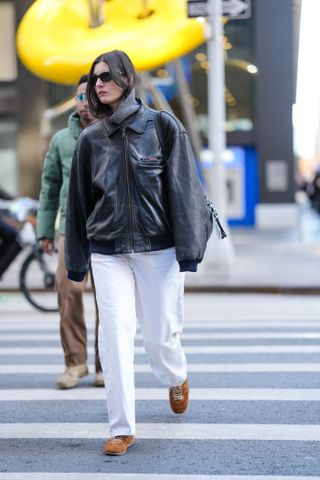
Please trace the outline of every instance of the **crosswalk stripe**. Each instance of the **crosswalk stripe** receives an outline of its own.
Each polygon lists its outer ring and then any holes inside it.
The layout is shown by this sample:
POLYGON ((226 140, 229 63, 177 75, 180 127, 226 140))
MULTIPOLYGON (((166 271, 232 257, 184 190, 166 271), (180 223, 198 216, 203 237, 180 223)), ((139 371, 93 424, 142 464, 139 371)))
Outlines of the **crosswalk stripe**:
MULTIPOLYGON (((303 354, 320 352, 320 345, 246 345, 224 346, 203 346, 184 346, 184 352, 189 355, 200 354, 227 354, 260 353, 268 354, 279 353, 298 353, 303 354)), ((44 355, 48 356, 55 355, 61 355, 61 347, 0 347, 0 356, 6 355, 7 356, 44 355)), ((144 354, 145 352, 144 347, 135 347, 134 351, 137 354, 144 354)), ((88 347, 88 353, 93 354, 94 352, 94 347, 88 347)))
MULTIPOLYGON (((212 363, 198 364, 188 363, 188 373, 234 373, 274 372, 293 372, 297 373, 302 372, 320 372, 320 363, 241 363, 234 364, 224 363, 218 364, 212 363)), ((60 364, 43 365, 39 364, 2 364, 0 367, 0 374, 60 374, 64 367, 60 364)), ((146 364, 135 364, 135 373, 148 373, 152 371, 150 365, 146 364)), ((94 365, 89 365, 89 371, 94 373, 95 369, 94 365)))
MULTIPOLYGON (((288 339, 313 340, 320 339, 320 332, 270 332, 265 332, 245 333, 241 332, 235 333, 221 333, 209 332, 205 333, 189 332, 184 332, 181 337, 184 340, 251 340, 260 339, 265 340, 288 339)), ((57 330, 57 333, 35 334, 26 333, 22 334, 1 334, 0 341, 59 341, 60 337, 57 330)), ((88 334, 88 340, 90 341, 94 340, 94 334, 88 334)), ((138 340, 142 340, 143 338, 141 334, 137 334, 135 338, 138 340)))
MULTIPOLYGON (((178 423, 139 423, 135 426, 137 431, 136 435, 138 439, 160 439, 225 440, 292 441, 320 441, 320 425, 298 425, 292 424, 288 425, 278 424, 195 424, 188 423, 186 424, 178 423)), ((105 438, 108 431, 108 424, 100 423, 9 423, 0 425, 0 439, 37 438, 105 438)))
POLYGON ((53 473, 37 472, 33 473, 27 472, 7 472, 5 473, 0 473, 0 480, 83 480, 153 480, 319 480, 320 477, 316 476, 305 476, 269 475, 271 476, 263 475, 217 475, 185 474, 138 474, 102 473, 93 473, 89 472, 83 473, 53 473))
MULTIPOLYGON (((229 330, 232 329, 250 329, 259 330, 264 329, 269 330, 273 328, 279 329, 284 328, 292 330, 299 328, 299 329, 314 328, 320 329, 320 321, 305 321, 302 319, 299 321, 263 321, 252 321, 248 322, 239 320, 235 322, 227 321, 217 321, 213 319, 206 321, 186 321, 184 327, 185 331, 189 328, 197 328, 206 330, 217 329, 229 330)), ((2 312, 2 317, 0 320, 0 331, 19 331, 24 330, 35 331, 59 331, 59 324, 58 317, 53 320, 47 319, 44 324, 43 318, 38 321, 28 321, 28 318, 21 321, 6 318, 2 312)), ((94 330, 94 323, 92 319, 88 319, 86 323, 88 328, 94 330)))
MULTIPOLYGON (((320 401, 320 389, 300 389, 254 388, 190 388, 190 399, 204 401, 224 400, 239 401, 320 401)), ((95 388, 79 388, 68 390, 44 389, 2 389, 0 392, 0 401, 39 401, 43 400, 47 401, 56 400, 105 400, 104 390, 95 388)), ((164 388, 136 388, 136 400, 168 400, 168 390, 164 388)))

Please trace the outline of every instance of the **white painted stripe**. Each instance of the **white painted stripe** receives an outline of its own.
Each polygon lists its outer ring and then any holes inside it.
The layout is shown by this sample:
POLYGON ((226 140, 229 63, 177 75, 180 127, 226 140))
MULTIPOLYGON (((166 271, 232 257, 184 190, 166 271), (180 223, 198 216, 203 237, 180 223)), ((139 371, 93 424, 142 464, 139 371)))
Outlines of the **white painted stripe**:
MULTIPOLYGON (((319 321, 320 302, 318 296, 303 296, 299 295, 291 296, 289 303, 286 295, 250 294, 235 295, 218 293, 220 294, 185 294, 185 309, 188 316, 192 315, 199 318, 203 315, 215 318, 238 318, 251 319, 255 320, 260 318, 264 319, 269 317, 281 319, 284 318, 290 321, 296 318, 310 320, 312 317, 319 321)), ((41 312, 37 312, 23 299, 22 295, 8 294, 1 294, 0 299, 1 310, 5 312, 10 311, 14 313, 19 310, 41 316, 41 312)), ((93 313, 93 302, 92 293, 85 295, 85 304, 86 310, 93 313)))
POLYGON ((89 472, 83 473, 52 473, 36 472, 32 473, 28 472, 8 472, 6 473, 0 473, 0 480, 83 480, 155 480, 319 480, 320 477, 312 476, 285 476, 245 475, 205 475, 197 474, 193 475, 183 474, 141 474, 98 473, 93 473, 89 472))
MULTIPOLYGON (((259 321, 259 320, 250 322, 242 321, 223 321, 207 320, 209 321, 200 320, 186 321, 184 328, 186 332, 188 328, 211 329, 224 329, 228 330, 233 329, 255 329, 286 328, 292 330, 296 329, 315 328, 320 329, 320 321, 304 321, 303 319, 299 321, 289 321, 284 322, 270 319, 271 320, 259 321)), ((58 317, 54 319, 54 321, 42 317, 37 321, 25 319, 24 321, 20 321, 13 319, 4 318, 0 318, 0 331, 19 331, 23 330, 34 331, 48 331, 59 332, 59 322, 58 317)), ((94 330, 94 323, 92 319, 87 319, 87 328, 94 330)))
MULTIPOLYGON (((233 300, 231 296, 218 306, 213 297, 206 305, 202 305, 197 301, 192 305, 185 305, 185 317, 187 321, 196 319, 214 321, 251 321, 249 322, 265 321, 270 318, 290 323, 291 322, 314 321, 319 323, 319 317, 317 314, 320 308, 320 301, 312 307, 306 303, 311 297, 304 297, 295 305, 291 305, 287 298, 285 302, 271 307, 262 302, 258 302, 253 298, 250 305, 244 305, 239 301, 239 297, 234 300, 234 305, 230 306, 233 300)), ((53 320, 58 318, 58 313, 46 313, 35 310, 32 306, 27 303, 15 304, 10 305, 2 303, 0 297, 0 305, 2 316, 20 318, 28 317, 30 319, 40 320, 45 317, 49 320, 53 320)), ((90 305, 85 309, 87 318, 95 316, 94 308, 90 305)), ((53 305, 52 301, 48 300, 47 305, 53 305)), ((274 303, 276 296, 269 301, 274 303)), ((294 297, 290 295, 290 300, 293 301, 294 297)))
MULTIPOLYGON (((195 400, 212 401, 217 400, 246 401, 320 401, 320 389, 280 389, 272 388, 268 389, 240 388, 190 388, 190 399, 195 400)), ((68 390, 44 389, 4 389, 0 390, 0 401, 36 401, 44 400, 48 401, 57 400, 105 400, 104 389, 90 388, 80 388, 68 390)), ((136 388, 136 400, 168 400, 168 391, 164 388, 136 388)))
MULTIPOLYGON (((184 340, 253 340, 260 339, 264 340, 291 339, 308 339, 306 340, 320 339, 320 332, 267 332, 245 333, 241 332, 237 333, 223 333, 205 332, 207 333, 189 332, 185 331, 181 337, 184 340)), ((31 333, 1 334, 0 341, 60 341, 60 336, 57 329, 57 333, 49 333, 41 334, 31 333)), ((94 341, 94 334, 88 334, 88 341, 94 341)), ((142 340, 143 338, 141 334, 137 334, 135 338, 138 340, 142 340)))
MULTIPOLYGON (((320 345, 237 345, 235 346, 184 346, 183 349, 186 354, 229 354, 262 353, 266 354, 281 353, 297 353, 301 354, 312 353, 320 353, 320 345)), ((60 355, 62 351, 60 347, 0 347, 0 355, 14 356, 39 355, 44 355, 48 356, 55 355, 60 355)), ((144 354, 145 352, 144 347, 135 347, 134 351, 137 354, 144 354)), ((87 347, 88 353, 93 354, 94 352, 94 347, 87 347)))
MULTIPOLYGON (((267 306, 259 302, 253 303, 251 307, 241 305, 236 297, 230 297, 229 302, 234 300, 234 308, 232 308, 226 303, 217 308, 213 299, 208 306, 197 305, 185 307, 185 317, 186 321, 198 319, 202 321, 235 322, 239 323, 240 321, 256 323, 270 319, 275 322, 276 320, 287 323, 296 322, 315 322, 320 323, 319 312, 320 306, 314 307, 314 311, 303 306, 296 306, 295 310, 291 308, 288 299, 281 307, 282 311, 274 309, 267 308, 267 306)), ((51 313, 46 313, 38 311, 27 304, 14 304, 9 306, 2 304, 0 299, 1 321, 10 318, 21 319, 28 318, 37 321, 45 318, 49 321, 56 321, 59 317, 57 312, 51 313)), ((93 308, 86 308, 86 317, 94 321, 95 313, 93 308)), ((47 305, 53 305, 50 300, 47 305)), ((275 295, 270 301, 274 302, 275 295)), ((290 299, 294 299, 291 295, 290 299)))
MULTIPOLYGON (((170 423, 138 423, 136 427, 136 435, 138 439, 159 439, 226 440, 291 441, 320 441, 320 425, 306 425, 260 424, 212 424, 170 423)), ((5 439, 38 438, 70 438, 74 439, 83 438, 106 438, 109 425, 102 423, 8 423, 0 425, 0 438, 5 439)))
MULTIPOLYGON (((244 373, 265 372, 320 372, 320 363, 243 363, 233 364, 225 363, 217 364, 213 363, 205 364, 196 364, 188 363, 188 373, 227 373, 240 372, 244 373)), ((58 374, 62 373, 63 367, 61 364, 41 365, 43 364, 25 364, 21 365, 17 364, 5 364, 0 366, 0 374, 58 374)), ((135 372, 140 373, 148 373, 152 371, 150 365, 146 364, 135 364, 135 372)), ((95 369, 94 365, 89 365, 89 371, 94 373, 95 369)))

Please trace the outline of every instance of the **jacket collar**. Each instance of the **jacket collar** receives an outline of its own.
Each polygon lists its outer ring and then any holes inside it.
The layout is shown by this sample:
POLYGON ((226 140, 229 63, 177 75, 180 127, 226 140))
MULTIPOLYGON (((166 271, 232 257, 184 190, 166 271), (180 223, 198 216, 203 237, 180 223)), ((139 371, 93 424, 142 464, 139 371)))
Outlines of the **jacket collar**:
POLYGON ((72 135, 75 139, 77 139, 81 131, 80 123, 80 119, 78 114, 75 110, 75 112, 71 113, 68 119, 68 127, 72 135))
POLYGON ((138 133, 142 133, 145 129, 149 114, 148 110, 141 100, 141 99, 134 97, 134 92, 132 96, 131 93, 120 105, 114 114, 110 117, 105 118, 102 122, 105 129, 107 133, 107 135, 111 135, 121 128, 129 128, 134 131, 138 133))

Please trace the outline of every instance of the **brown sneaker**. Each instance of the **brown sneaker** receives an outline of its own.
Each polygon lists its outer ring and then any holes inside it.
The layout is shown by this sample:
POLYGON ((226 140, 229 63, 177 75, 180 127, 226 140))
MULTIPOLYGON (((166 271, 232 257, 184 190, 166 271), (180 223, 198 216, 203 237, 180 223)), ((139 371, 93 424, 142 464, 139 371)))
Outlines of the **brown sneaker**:
POLYGON ((75 387, 78 383, 78 379, 86 376, 89 372, 88 373, 88 368, 86 364, 81 364, 79 365, 66 367, 64 374, 60 375, 57 379, 56 383, 58 388, 63 389, 67 389, 75 387))
POLYGON ((189 394, 189 389, 188 378, 182 384, 175 387, 171 387, 169 390, 169 395, 170 405, 173 412, 177 414, 181 414, 185 412, 188 406, 189 394))
POLYGON ((107 455, 121 455, 125 454, 129 446, 133 445, 135 438, 133 435, 122 435, 118 436, 115 436, 108 440, 104 447, 104 453, 107 455))

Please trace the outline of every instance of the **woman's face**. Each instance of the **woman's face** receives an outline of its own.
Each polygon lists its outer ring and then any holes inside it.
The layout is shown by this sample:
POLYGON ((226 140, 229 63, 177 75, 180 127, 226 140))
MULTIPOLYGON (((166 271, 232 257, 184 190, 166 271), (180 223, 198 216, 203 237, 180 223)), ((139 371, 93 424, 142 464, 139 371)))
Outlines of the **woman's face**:
MULTIPOLYGON (((111 107, 112 110, 115 111, 120 102, 122 97, 124 93, 124 89, 116 84, 111 78, 109 81, 104 81, 100 78, 98 78, 95 85, 95 91, 101 103, 105 104, 111 107)), ((103 61, 96 64, 94 68, 93 74, 98 76, 105 72, 109 72, 109 68, 108 64, 103 61)))

